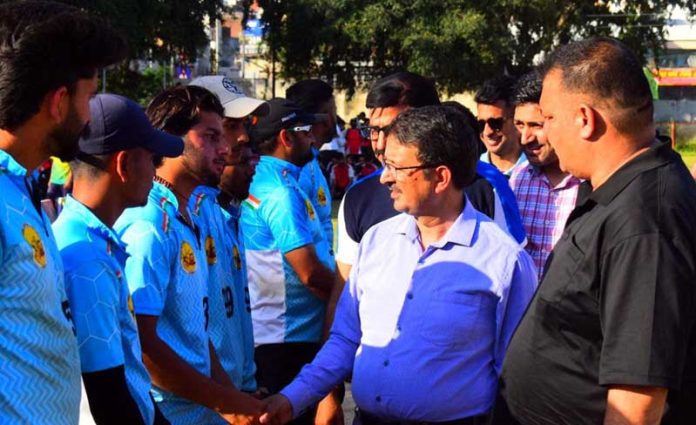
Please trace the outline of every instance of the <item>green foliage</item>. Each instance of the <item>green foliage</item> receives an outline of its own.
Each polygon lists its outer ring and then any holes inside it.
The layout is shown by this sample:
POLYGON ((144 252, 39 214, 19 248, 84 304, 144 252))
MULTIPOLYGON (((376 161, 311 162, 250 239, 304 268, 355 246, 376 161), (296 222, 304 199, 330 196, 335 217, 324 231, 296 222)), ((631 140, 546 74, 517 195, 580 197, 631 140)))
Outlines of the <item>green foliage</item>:
POLYGON ((518 74, 528 71, 540 57, 560 44, 591 35, 612 35, 624 40, 640 55, 658 51, 663 42, 663 29, 672 7, 680 6, 692 12, 696 11, 696 2, 684 0, 486 0, 380 0, 258 0, 269 28, 267 38, 270 48, 269 57, 274 50, 282 66, 281 75, 287 79, 322 77, 334 82, 337 87, 353 90, 360 85, 393 71, 406 69, 433 78, 445 92, 451 93, 473 88, 492 75, 504 72, 518 74))
MULTIPOLYGON (((106 87, 108 92, 120 94, 134 100, 144 107, 147 106, 148 102, 166 86, 171 83, 170 71, 168 67, 148 68, 141 73, 131 70, 126 66, 122 66, 117 68, 106 71, 106 87)), ((102 86, 100 80, 100 91, 102 86)))

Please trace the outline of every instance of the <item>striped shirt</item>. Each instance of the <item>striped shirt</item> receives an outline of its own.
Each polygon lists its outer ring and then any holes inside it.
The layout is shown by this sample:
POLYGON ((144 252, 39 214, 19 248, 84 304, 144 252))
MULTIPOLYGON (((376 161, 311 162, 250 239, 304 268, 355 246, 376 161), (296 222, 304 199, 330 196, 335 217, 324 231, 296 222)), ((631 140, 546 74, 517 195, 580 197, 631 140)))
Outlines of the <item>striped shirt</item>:
POLYGON ((560 183, 553 188, 546 175, 537 167, 527 164, 514 172, 510 180, 510 184, 515 194, 526 233, 528 242, 525 248, 532 258, 537 268, 539 279, 541 279, 544 266, 548 256, 563 232, 567 219, 575 206, 578 190, 581 180, 571 175, 567 175, 560 183))

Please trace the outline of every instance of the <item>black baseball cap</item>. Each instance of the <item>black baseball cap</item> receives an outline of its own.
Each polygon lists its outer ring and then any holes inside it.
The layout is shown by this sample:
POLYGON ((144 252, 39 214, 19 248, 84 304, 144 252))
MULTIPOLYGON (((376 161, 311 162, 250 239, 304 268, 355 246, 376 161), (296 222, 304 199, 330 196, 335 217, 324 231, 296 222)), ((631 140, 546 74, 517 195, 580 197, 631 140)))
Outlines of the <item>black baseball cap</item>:
POLYGON ((151 124, 141 106, 126 97, 112 94, 98 94, 89 101, 90 115, 90 121, 79 140, 79 149, 82 154, 93 155, 104 155, 140 147, 146 149, 156 155, 167 157, 176 157, 182 154, 184 146, 183 140, 181 138, 156 129, 151 124))
POLYGON ((305 124, 312 124, 324 120, 321 114, 313 114, 307 113, 295 103, 289 100, 282 98, 275 98, 268 101, 269 112, 266 116, 253 117, 251 123, 249 130, 249 135, 252 142, 260 142, 279 133, 282 129, 286 129, 298 123, 305 124))

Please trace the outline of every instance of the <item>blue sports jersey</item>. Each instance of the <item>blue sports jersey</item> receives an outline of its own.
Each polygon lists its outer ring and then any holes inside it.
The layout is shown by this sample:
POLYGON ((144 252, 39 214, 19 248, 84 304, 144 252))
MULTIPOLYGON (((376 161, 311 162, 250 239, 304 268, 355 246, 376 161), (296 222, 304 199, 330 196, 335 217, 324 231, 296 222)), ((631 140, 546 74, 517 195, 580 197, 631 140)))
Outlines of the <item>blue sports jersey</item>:
POLYGON ((300 188, 297 180, 301 169, 288 162, 269 156, 262 156, 250 187, 250 195, 242 205, 241 226, 244 232, 254 333, 254 340, 257 345, 290 342, 318 342, 321 337, 325 308, 324 303, 307 289, 285 258, 284 254, 312 243, 321 262, 333 269, 335 264, 317 214, 309 199, 300 188))
POLYGON ((244 295, 236 288, 245 286, 245 279, 242 274, 242 262, 239 248, 235 243, 222 209, 217 201, 218 189, 199 185, 194 191, 189 201, 189 208, 195 221, 201 230, 201 238, 204 242, 207 263, 209 270, 208 290, 209 298, 209 323, 208 330, 221 365, 237 388, 243 389, 246 343, 243 332, 243 317, 249 314, 240 303, 239 297, 244 295))
POLYGON ((136 325, 130 306, 130 294, 123 271, 127 255, 123 244, 113 231, 102 222, 85 206, 69 196, 66 200, 63 210, 53 226, 57 244, 65 266, 65 285, 77 332, 82 373, 88 373, 106 370, 123 365, 128 388, 141 413, 144 423, 152 424, 154 420, 154 408, 149 392, 151 384, 149 375, 143 363, 136 325))
MULTIPOLYGON (((145 207, 127 209, 117 221, 114 227, 127 247, 128 258, 125 271, 133 302, 134 310, 137 315, 158 316, 157 332, 161 339, 181 358, 200 373, 210 377, 209 337, 207 331, 208 304, 207 283, 208 278, 204 247, 195 230, 188 226, 178 211, 178 202, 172 191, 155 181, 145 207)), ((162 412, 172 424, 207 423, 219 421, 219 416, 214 411, 153 386, 153 395, 162 412)))
POLYGON ((241 210, 233 205, 229 205, 227 209, 221 208, 225 220, 229 230, 230 243, 232 247, 235 265, 240 264, 239 268, 235 267, 233 271, 234 276, 235 286, 235 310, 238 314, 240 325, 240 330, 243 340, 244 360, 241 389, 248 392, 254 392, 257 388, 257 383, 255 378, 256 368, 254 357, 254 341, 251 310, 250 294, 248 284, 247 271, 248 273, 243 237, 239 223, 241 210))
POLYGON ((0 422, 31 424, 76 424, 79 418, 80 390, 79 355, 69 306, 64 288, 63 266, 47 216, 33 204, 28 185, 27 171, 8 154, 0 149, 0 190, 2 197, 0 204, 0 308, 2 312, 0 323, 0 422))
POLYGON ((299 183, 306 196, 310 199, 315 209, 330 248, 333 249, 332 201, 330 189, 328 184, 319 164, 318 157, 319 152, 316 148, 312 148, 314 156, 313 160, 302 167, 300 174, 299 183))

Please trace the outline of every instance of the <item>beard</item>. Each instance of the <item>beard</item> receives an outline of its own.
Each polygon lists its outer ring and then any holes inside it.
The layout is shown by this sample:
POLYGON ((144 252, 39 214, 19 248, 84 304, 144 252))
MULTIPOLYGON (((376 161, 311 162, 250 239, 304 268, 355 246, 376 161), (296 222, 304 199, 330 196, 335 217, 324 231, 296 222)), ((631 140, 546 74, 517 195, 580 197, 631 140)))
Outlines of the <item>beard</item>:
POLYGON ((182 156, 182 164, 187 173, 193 177, 199 184, 211 187, 217 187, 220 182, 220 176, 207 166, 207 162, 201 152, 187 140, 185 140, 184 149, 182 156))
POLYGON ((73 105, 71 104, 66 118, 64 122, 50 133, 47 141, 50 154, 57 157, 63 161, 70 161, 75 158, 79 150, 79 139, 88 124, 83 123, 73 105))

